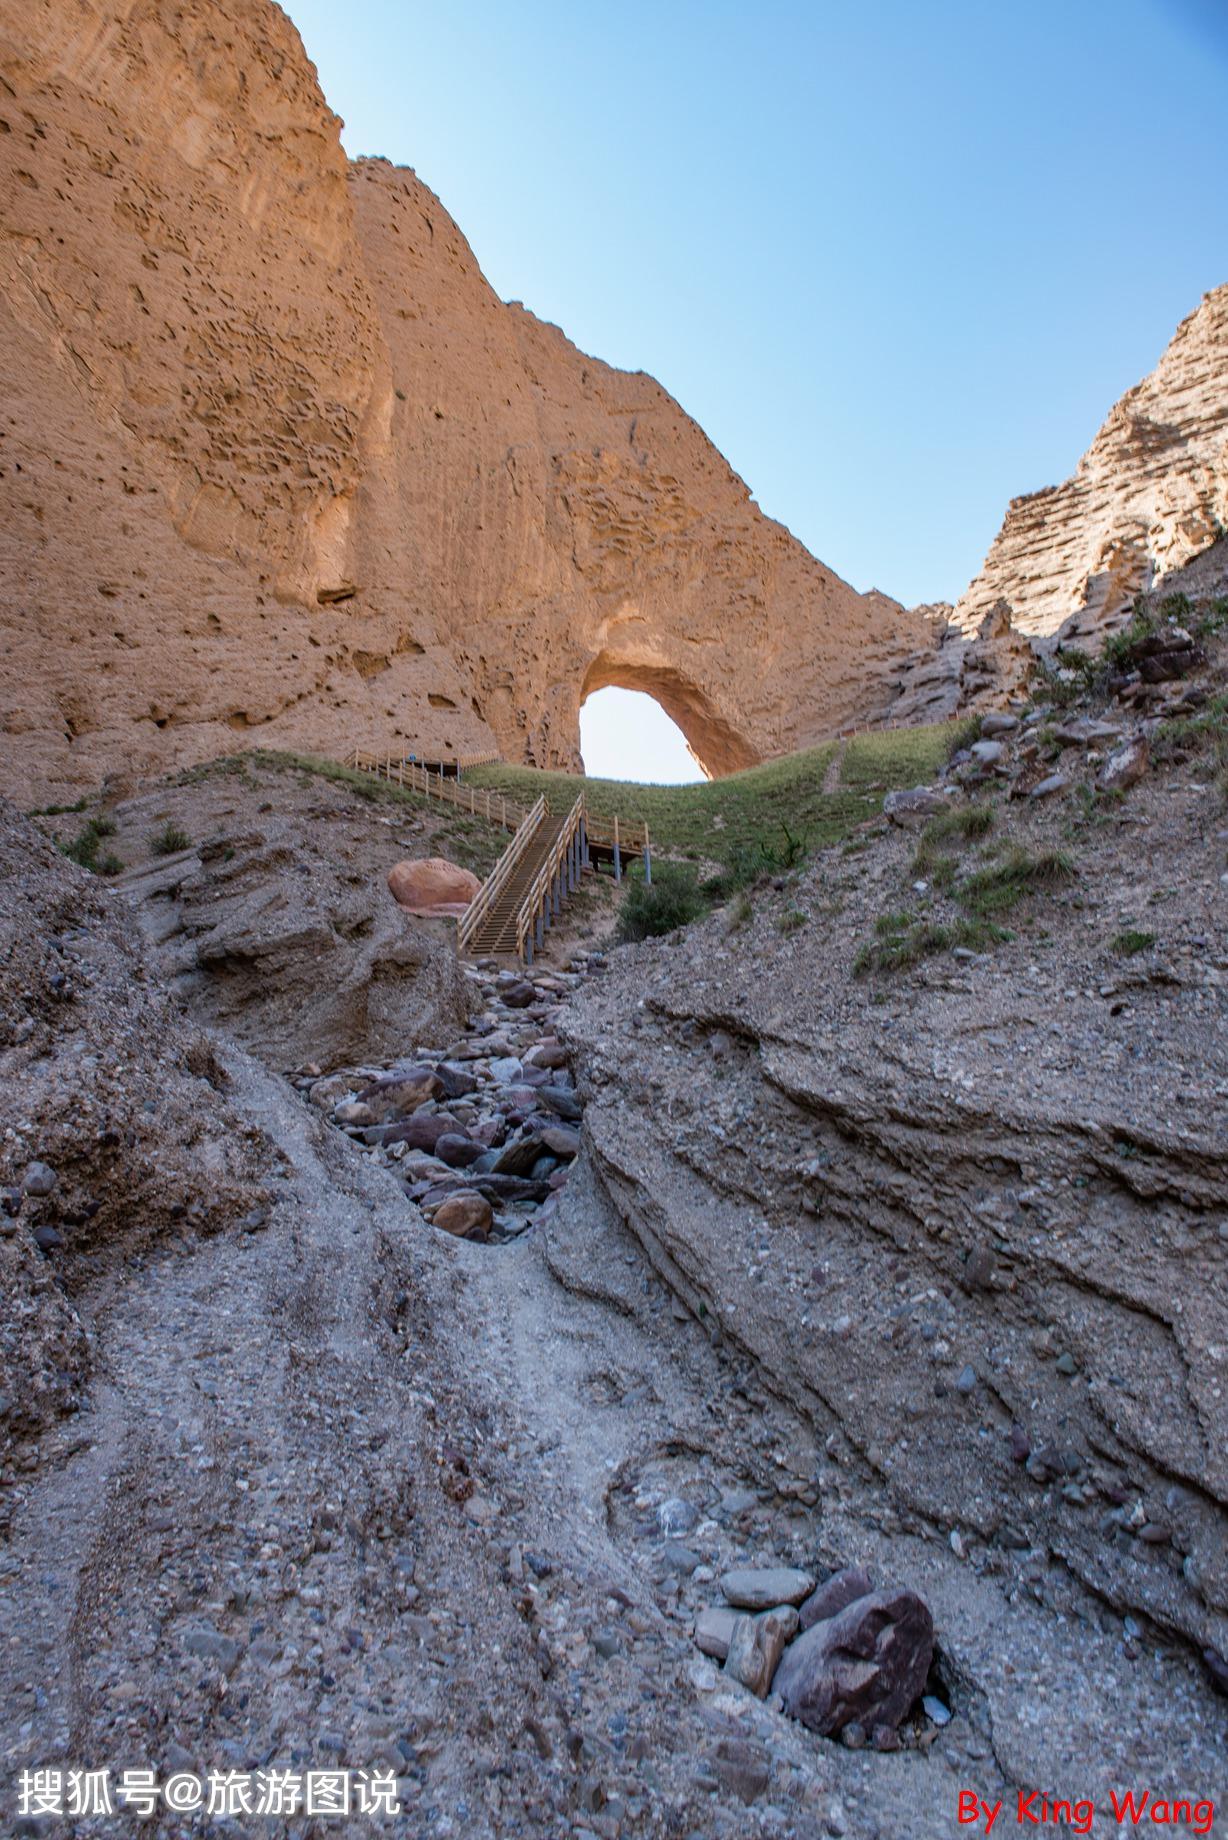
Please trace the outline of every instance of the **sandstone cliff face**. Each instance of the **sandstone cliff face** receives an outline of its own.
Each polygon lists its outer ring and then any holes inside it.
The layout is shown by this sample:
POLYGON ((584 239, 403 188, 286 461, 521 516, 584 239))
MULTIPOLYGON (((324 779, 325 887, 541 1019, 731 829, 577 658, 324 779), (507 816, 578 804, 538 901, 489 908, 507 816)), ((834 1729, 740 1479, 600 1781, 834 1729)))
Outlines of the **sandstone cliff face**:
POLYGON ((1072 477, 1062 485, 1015 499, 980 572, 954 610, 955 624, 969 633, 1004 599, 1017 630, 1042 637, 1057 634, 1070 641, 1091 637, 1127 608, 1137 593, 1190 561, 1228 527, 1228 285, 1213 290, 1180 326, 1156 369, 1117 403, 1072 477))
POLYGON ((491 726, 503 753, 545 765, 577 765, 577 716, 584 694, 611 683, 650 691, 679 723, 706 765, 722 773, 815 739, 823 728, 866 719, 890 700, 889 678, 904 638, 921 625, 883 595, 859 596, 753 505, 745 486, 666 392, 647 375, 621 373, 577 351, 558 329, 494 297, 456 226, 412 173, 365 161, 353 174, 356 221, 390 351, 396 391, 391 464, 370 477, 371 514, 358 520, 360 612, 405 607, 407 582, 472 684, 475 713, 491 726))
POLYGON ((510 758, 576 765, 580 700, 606 682, 650 689, 681 723, 704 761, 720 772, 875 716, 892 700, 895 660, 924 643, 924 626, 882 595, 859 596, 754 507, 745 486, 658 384, 585 358, 555 329, 496 299, 455 225, 413 174, 376 161, 350 166, 293 26, 269 4, 0 0, 0 375, 3 381, 0 696, 6 786, 20 796, 199 759, 250 740, 331 750, 401 744, 425 754, 495 748, 510 758))

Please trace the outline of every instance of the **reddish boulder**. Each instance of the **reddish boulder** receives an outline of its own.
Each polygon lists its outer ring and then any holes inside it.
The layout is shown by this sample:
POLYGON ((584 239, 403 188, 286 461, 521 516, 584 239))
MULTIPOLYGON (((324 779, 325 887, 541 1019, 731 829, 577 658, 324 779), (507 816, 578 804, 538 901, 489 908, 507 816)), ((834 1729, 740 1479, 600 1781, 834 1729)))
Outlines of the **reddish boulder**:
POLYGON ((479 879, 470 871, 439 858, 401 860, 388 872, 387 883, 394 900, 409 912, 427 917, 463 914, 481 886, 479 879))
POLYGON ((466 1167, 477 1160, 483 1153, 483 1148, 463 1132, 444 1133, 436 1140, 434 1155, 447 1166, 455 1168, 466 1167))
POLYGON ((403 1123, 391 1128, 382 1141, 387 1145, 403 1141, 411 1150, 421 1150, 433 1152, 440 1137, 446 1134, 458 1133, 461 1128, 458 1121, 448 1112, 428 1113, 418 1113, 414 1114, 403 1123))
POLYGON ((880 1725, 896 1728, 923 1691, 933 1655, 933 1624, 928 1608, 915 1594, 903 1589, 883 1589, 857 1599, 833 1617, 818 1621, 786 1650, 771 1685, 780 1694, 787 1712, 821 1735, 832 1736, 854 1721, 869 1731, 880 1725))
POLYGON ((460 1238, 486 1240, 494 1219, 490 1204, 482 1195, 470 1190, 460 1190, 443 1201, 433 1214, 433 1225, 460 1238))
POLYGON ((359 1102, 367 1107, 376 1121, 381 1123, 410 1115, 419 1107, 439 1094, 440 1086, 433 1069, 427 1065, 398 1070, 377 1080, 358 1094, 359 1102))

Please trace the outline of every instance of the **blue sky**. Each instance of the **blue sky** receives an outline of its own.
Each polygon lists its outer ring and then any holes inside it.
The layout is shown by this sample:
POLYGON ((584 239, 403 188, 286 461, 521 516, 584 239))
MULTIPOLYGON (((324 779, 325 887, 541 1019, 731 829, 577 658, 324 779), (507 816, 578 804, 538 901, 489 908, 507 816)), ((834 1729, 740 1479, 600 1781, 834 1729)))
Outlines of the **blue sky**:
POLYGON ((625 0, 610 8, 543 1, 289 0, 351 154, 376 153, 414 167, 459 222, 495 290, 559 324, 579 346, 614 364, 653 372, 725 453, 762 506, 858 588, 878 587, 908 602, 956 597, 977 568, 1012 495, 1058 481, 1070 471, 1114 400, 1154 364, 1180 319, 1228 275, 1227 8, 1220 0, 1035 0, 1026 9, 971 1, 864 0, 858 5, 625 0))

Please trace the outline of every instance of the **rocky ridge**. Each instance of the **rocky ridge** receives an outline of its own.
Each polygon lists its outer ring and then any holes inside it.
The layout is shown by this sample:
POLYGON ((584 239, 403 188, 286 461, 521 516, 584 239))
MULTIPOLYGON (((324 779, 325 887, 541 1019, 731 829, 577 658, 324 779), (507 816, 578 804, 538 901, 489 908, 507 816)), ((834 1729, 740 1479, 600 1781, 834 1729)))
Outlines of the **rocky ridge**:
POLYGON ((958 630, 970 635, 1003 602, 1018 632, 1072 644, 1094 642, 1122 621, 1136 597, 1185 566, 1228 530, 1228 287, 1214 288, 1180 326, 1153 372, 1119 399, 1069 481, 1013 500, 981 570, 954 608, 953 621, 958 630))

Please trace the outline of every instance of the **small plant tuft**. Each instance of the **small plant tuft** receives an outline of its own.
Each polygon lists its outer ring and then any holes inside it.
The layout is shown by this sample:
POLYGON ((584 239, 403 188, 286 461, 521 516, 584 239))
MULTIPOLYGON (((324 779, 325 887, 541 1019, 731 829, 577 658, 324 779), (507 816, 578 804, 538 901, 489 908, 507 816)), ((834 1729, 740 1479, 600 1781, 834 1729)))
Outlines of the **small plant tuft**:
POLYGON ((1151 949, 1156 941, 1156 935, 1150 932, 1133 929, 1126 929, 1117 933, 1109 944, 1112 951, 1123 956, 1131 956, 1151 949))
POLYGON ((1075 869, 1071 858, 1064 851, 1048 850, 1034 856, 1017 844, 1011 848, 1001 860, 973 873, 958 886, 956 893, 962 905, 972 914, 983 918, 1008 911, 1027 895, 1057 886, 1073 878, 1075 869))
POLYGON ((748 893, 742 891, 736 897, 729 907, 728 925, 729 931, 740 930, 749 924, 753 916, 753 903, 748 893))
POLYGON ((190 847, 192 840, 188 832, 172 821, 168 821, 161 830, 150 837, 150 849, 155 856, 169 856, 180 852, 190 847))
POLYGON ((956 858, 939 847, 945 843, 953 843, 956 847, 983 837, 991 830, 995 820, 994 808, 986 804, 974 804, 936 815, 923 827, 912 867, 912 875, 928 877, 940 889, 949 890, 954 882, 957 866, 956 858))
POLYGON ((102 839, 114 833, 116 826, 113 819, 104 814, 89 820, 75 838, 68 842, 59 841, 58 846, 65 856, 93 873, 103 876, 112 876, 121 872, 125 865, 113 852, 100 856, 99 849, 102 839))

